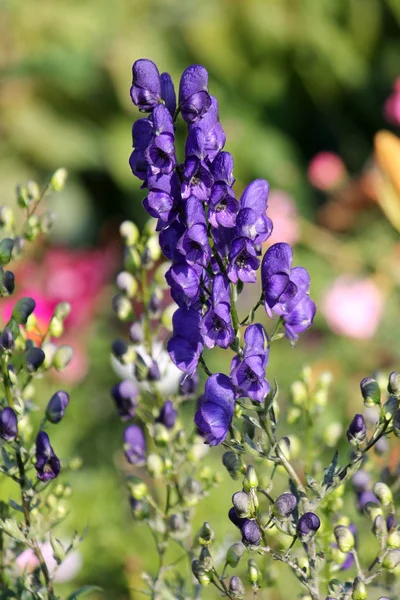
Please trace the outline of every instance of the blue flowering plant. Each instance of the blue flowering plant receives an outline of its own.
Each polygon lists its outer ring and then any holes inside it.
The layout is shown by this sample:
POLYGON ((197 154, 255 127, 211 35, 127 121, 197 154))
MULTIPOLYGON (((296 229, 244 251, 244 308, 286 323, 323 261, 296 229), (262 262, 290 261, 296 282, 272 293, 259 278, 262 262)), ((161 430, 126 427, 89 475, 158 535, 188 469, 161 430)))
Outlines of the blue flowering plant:
POLYGON ((146 523, 152 531, 160 558, 157 572, 143 574, 151 598, 200 598, 204 587, 213 586, 221 597, 239 600, 246 596, 246 581, 254 598, 269 597, 266 589, 281 585, 274 565, 281 563, 291 572, 302 598, 314 600, 364 600, 369 585, 384 594, 399 591, 394 574, 400 561, 400 533, 395 513, 396 475, 388 471, 372 484, 378 476, 370 450, 383 453, 390 433, 400 436, 400 376, 393 372, 389 379, 389 396, 383 401, 382 383, 368 377, 361 382, 361 391, 368 414, 357 414, 347 428, 348 459, 341 464, 336 449, 343 437, 340 422, 322 428, 319 420, 328 399, 331 377, 327 372, 317 376, 307 367, 291 387, 291 400, 285 419, 281 419, 277 385, 266 372, 273 343, 286 338, 292 346, 311 325, 317 308, 310 297, 310 276, 305 268, 293 265, 293 250, 287 243, 266 244, 274 226, 268 215, 268 182, 260 178, 250 183, 238 197, 234 188, 233 157, 224 148, 227 137, 219 120, 217 100, 209 93, 207 71, 202 65, 192 65, 182 73, 177 100, 171 77, 148 59, 140 59, 133 66, 132 101, 145 116, 134 122, 130 165, 146 195, 142 204, 152 219, 141 236, 133 223, 125 222, 120 228, 125 241, 125 269, 117 278, 118 293, 114 299, 114 308, 121 320, 130 323, 130 341, 115 340, 113 347, 113 366, 123 380, 111 390, 121 420, 134 422, 125 428, 124 445, 127 461, 133 465, 127 476, 133 517, 146 523), (216 540, 210 524, 205 522, 200 532, 193 531, 193 506, 219 481, 210 468, 199 465, 199 435, 205 448, 223 446, 222 463, 231 477, 242 485, 227 504, 227 520, 238 537, 234 544, 216 540), (376 553, 370 565, 363 565, 357 545, 357 530, 370 522, 376 553), (172 544, 181 546, 190 559, 194 583, 165 558, 172 544), (203 351, 219 347, 230 361, 226 372, 214 372, 203 351), (239 299, 244 287, 261 290, 254 295, 259 298, 248 314, 239 315, 239 299), (187 129, 183 162, 177 159, 175 133, 181 117, 187 129), (357 503, 357 511, 345 513, 344 492, 347 484, 357 503), (187 424, 186 407, 196 394, 193 428, 187 424), (199 371, 205 379, 204 392, 197 392, 199 371), (304 436, 284 434, 294 425, 304 436), (329 451, 333 460, 324 467, 323 460, 329 451), (161 251, 167 262, 161 262, 161 251))
MULTIPOLYGON (((10 317, 2 328, 0 336, 1 389, 0 406, 0 442, 1 448, 0 469, 4 494, 0 506, 0 597, 6 599, 30 600, 36 599, 57 600, 60 596, 55 592, 54 583, 58 565, 79 545, 80 537, 77 533, 67 542, 58 540, 56 528, 65 518, 71 489, 67 482, 58 480, 60 473, 77 467, 77 460, 61 461, 52 442, 54 425, 62 422, 70 400, 67 392, 59 389, 48 399, 39 398, 35 384, 51 370, 62 371, 72 359, 73 351, 69 346, 56 344, 63 330, 63 323, 69 312, 69 304, 58 303, 46 330, 41 331, 35 317, 35 299, 24 296, 14 303, 10 317), (45 550, 50 544, 51 548, 50 556, 45 550), (41 419, 36 416, 41 413, 41 419)), ((42 199, 62 189, 66 178, 65 169, 58 169, 42 191, 34 180, 17 188, 17 203, 23 214, 5 205, 0 207, 0 223, 3 236, 0 243, 0 295, 7 303, 18 288, 16 279, 10 265, 22 255, 26 243, 35 241, 48 232, 54 219, 52 212, 40 212, 42 199)))

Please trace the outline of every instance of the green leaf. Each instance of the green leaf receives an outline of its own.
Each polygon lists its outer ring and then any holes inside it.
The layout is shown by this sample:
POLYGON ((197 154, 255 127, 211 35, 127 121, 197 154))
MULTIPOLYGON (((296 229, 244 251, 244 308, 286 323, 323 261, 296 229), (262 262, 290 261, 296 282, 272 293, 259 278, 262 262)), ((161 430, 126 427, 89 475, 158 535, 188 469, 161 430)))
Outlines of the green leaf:
POLYGON ((13 318, 11 318, 7 325, 7 327, 11 330, 14 340, 15 340, 19 337, 20 333, 20 330, 17 321, 13 318))
POLYGON ((5 265, 6 265, 10 262, 14 245, 14 240, 13 240, 9 238, 4 238, 0 243, 0 264, 4 266, 5 265))
POLYGON ((36 305, 35 301, 29 297, 23 297, 16 303, 13 309, 12 316, 18 324, 26 324, 28 318, 34 310, 36 305))
POLYGON ((323 484, 325 487, 329 487, 333 483, 333 479, 337 468, 338 460, 338 451, 336 451, 334 456, 329 467, 324 469, 324 475, 323 484))
POLYGON ((96 591, 103 591, 101 587, 96 586, 92 586, 88 585, 81 588, 74 592, 66 598, 68 599, 66 600, 76 600, 78 597, 86 595, 96 591))

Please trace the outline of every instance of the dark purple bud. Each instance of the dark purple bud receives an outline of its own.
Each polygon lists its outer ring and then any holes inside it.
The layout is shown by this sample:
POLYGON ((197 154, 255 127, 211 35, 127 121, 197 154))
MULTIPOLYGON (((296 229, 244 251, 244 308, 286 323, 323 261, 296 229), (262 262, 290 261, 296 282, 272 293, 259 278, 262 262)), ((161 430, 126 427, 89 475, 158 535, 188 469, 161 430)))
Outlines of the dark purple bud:
POLYGON ((360 388, 364 403, 367 408, 370 408, 380 403, 381 392, 379 385, 376 380, 370 377, 365 377, 360 383, 360 388))
POLYGON ((7 407, 0 412, 0 437, 6 441, 10 442, 14 440, 17 436, 18 432, 18 420, 16 415, 14 411, 11 407, 7 407))
POLYGON ((7 326, 2 332, 0 335, 0 349, 4 351, 12 351, 14 348, 14 338, 11 330, 7 326))
POLYGON ((25 362, 27 370, 32 373, 38 370, 43 363, 45 359, 45 354, 41 348, 31 347, 25 353, 25 362))
POLYGON ((147 377, 148 381, 158 381, 161 379, 161 375, 160 370, 158 364, 154 359, 148 371, 148 373, 147 377))
POLYGON ((121 359, 126 353, 128 349, 128 348, 127 344, 122 340, 118 339, 113 342, 112 347, 112 352, 117 359, 121 359))
POLYGON ((143 328, 140 322, 136 322, 131 325, 129 332, 129 336, 132 343, 137 344, 142 342, 144 337, 143 334, 143 328))
POLYGON ((197 123, 208 110, 211 104, 211 99, 208 90, 208 74, 205 68, 200 65, 191 65, 183 73, 180 81, 179 96, 179 106, 184 120, 189 123, 197 123))
POLYGON ((161 101, 161 84, 159 72, 156 65, 151 61, 147 59, 140 59, 135 62, 132 69, 132 85, 130 91, 132 102, 142 111, 150 111, 161 101))
POLYGON ((162 73, 160 77, 161 87, 161 96, 165 103, 165 105, 169 111, 172 117, 173 117, 176 110, 176 96, 173 82, 169 73, 162 73))
POLYGON ((230 596, 236 600, 240 600, 244 597, 245 593, 245 589, 243 584, 241 580, 238 576, 234 576, 230 578, 229 587, 229 592, 230 596))
POLYGON ((12 312, 12 317, 16 320, 18 324, 26 324, 27 320, 34 310, 36 305, 36 303, 32 298, 28 297, 24 297, 19 299, 15 305, 12 312))
POLYGON ((14 292, 15 286, 15 277, 12 271, 6 271, 4 274, 3 281, 3 285, 7 291, 10 295, 14 292))
POLYGON ((246 521, 248 519, 238 517, 238 516, 234 507, 233 507, 228 511, 228 516, 230 520, 236 527, 241 528, 246 521))
POLYGON ((367 504, 368 504, 372 503, 377 505, 380 503, 379 502, 377 498, 373 492, 369 490, 364 490, 366 491, 361 492, 359 496, 358 497, 358 508, 361 512, 362 511, 366 508, 367 504))
POLYGON ((288 493, 284 493, 277 498, 274 504, 273 511, 275 515, 279 518, 287 518, 296 509, 297 505, 297 499, 294 494, 288 493))
POLYGON ((138 389, 132 380, 125 380, 114 385, 111 391, 113 397, 116 404, 117 411, 121 419, 124 421, 128 420, 134 417, 138 403, 137 398, 139 393, 138 389))
POLYGON ((162 407, 159 415, 155 422, 163 423, 162 424, 169 429, 171 429, 174 427, 178 413, 175 409, 171 400, 167 400, 162 407))
POLYGON ((183 396, 189 396, 194 394, 199 384, 199 376, 196 370, 195 372, 190 375, 183 375, 180 381, 179 388, 180 394, 183 396))
POLYGON ((261 537, 261 533, 259 527, 256 522, 257 521, 246 519, 246 522, 241 526, 242 539, 243 543, 255 546, 259 545, 261 537))
POLYGON ((60 466, 60 462, 53 449, 50 443, 49 437, 46 432, 40 431, 37 436, 36 441, 36 462, 35 466, 38 478, 42 481, 46 482, 55 478, 59 475, 61 467, 60 466))
POLYGON ((389 393, 394 395, 399 398, 400 394, 400 375, 399 373, 395 371, 391 373, 389 377, 388 388, 389 393))
POLYGON ((307 512, 300 517, 297 524, 297 534, 299 538, 303 541, 307 541, 312 538, 320 527, 320 519, 316 514, 311 512, 307 512))
POLYGON ((144 434, 141 428, 136 425, 130 425, 125 429, 124 436, 124 448, 126 457, 129 463, 141 466, 145 463, 146 455, 146 442, 144 434))
POLYGON ((348 430, 346 435, 349 442, 354 445, 358 445, 360 443, 365 439, 367 430, 366 423, 364 417, 360 414, 356 414, 349 426, 348 430))
POLYGON ((50 400, 47 406, 46 413, 46 417, 51 423, 56 424, 60 422, 64 416, 65 410, 69 403, 69 396, 67 392, 60 390, 53 395, 50 400))

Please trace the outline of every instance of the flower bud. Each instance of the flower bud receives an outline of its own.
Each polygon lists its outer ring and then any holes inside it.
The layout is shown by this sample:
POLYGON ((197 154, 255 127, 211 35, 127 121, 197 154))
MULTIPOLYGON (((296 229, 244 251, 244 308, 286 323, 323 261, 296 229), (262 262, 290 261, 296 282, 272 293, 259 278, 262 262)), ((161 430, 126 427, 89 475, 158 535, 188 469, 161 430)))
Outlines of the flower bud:
POLYGON ((113 310, 118 317, 122 321, 126 321, 132 318, 133 313, 131 300, 122 294, 116 294, 112 299, 112 306, 113 310))
POLYGON ((177 412, 173 406, 172 400, 167 400, 162 407, 156 421, 162 424, 169 429, 173 429, 176 421, 177 416, 177 412))
POLYGON ((63 345, 58 347, 54 355, 52 363, 55 369, 59 372, 63 371, 66 368, 73 358, 74 353, 72 347, 68 345, 63 345))
POLYGON ((12 295, 14 291, 15 287, 15 277, 13 272, 9 270, 8 270, 4 272, 2 283, 2 286, 5 291, 8 295, 12 295))
POLYGON ((376 405, 380 404, 381 392, 380 387, 377 381, 370 377, 366 377, 361 381, 360 386, 362 396, 364 400, 364 404, 368 409, 376 405))
POLYGON ((144 520, 148 518, 150 513, 149 512, 149 507, 147 503, 141 500, 137 500, 131 496, 129 500, 133 518, 139 520, 144 520))
POLYGON ((203 546, 200 553, 199 559, 202 564, 205 568, 206 570, 211 571, 213 568, 213 561, 210 553, 207 546, 203 546))
POLYGON ((161 379, 161 375, 160 370, 158 364, 154 359, 148 370, 147 379, 151 382, 159 381, 161 379))
POLYGON ((131 325, 129 332, 129 335, 130 339, 133 344, 140 344, 143 340, 144 339, 143 330, 142 324, 140 322, 136 322, 131 325))
POLYGON ((149 259, 152 265, 159 260, 161 256, 161 250, 159 242, 158 234, 150 237, 146 244, 146 248, 144 254, 147 258, 145 260, 149 259))
POLYGON ((18 433, 18 421, 15 411, 10 407, 5 407, 0 413, 0 437, 8 442, 13 441, 17 437, 18 433))
POLYGON ((185 375, 182 376, 179 385, 179 391, 180 395, 185 396, 190 396, 194 394, 199 384, 199 376, 196 370, 191 376, 185 375))
POLYGON ((192 562, 192 570, 193 574, 201 586, 206 587, 209 585, 212 579, 212 574, 208 572, 198 559, 192 562))
POLYGON ((68 171, 64 168, 58 168, 53 174, 50 181, 50 185, 53 190, 57 192, 58 192, 62 191, 65 185, 68 175, 68 171))
POLYGON ((365 420, 362 414, 356 414, 349 426, 347 433, 347 437, 349 442, 353 445, 357 445, 361 443, 365 439, 367 430, 365 420))
POLYGON ((258 525, 255 520, 245 519, 243 524, 240 527, 242 535, 242 542, 246 544, 254 546, 258 546, 260 542, 261 538, 261 533, 258 525))
POLYGON ((69 403, 69 395, 64 391, 60 390, 53 395, 50 400, 47 406, 46 412, 46 416, 47 420, 54 424, 56 424, 60 422, 65 414, 65 410, 69 403))
POLYGON ((291 386, 291 392, 293 404, 297 406, 303 406, 308 398, 308 393, 307 388, 304 382, 299 380, 300 381, 294 381, 291 386))
POLYGON ((400 550, 398 549, 393 549, 388 552, 384 558, 382 564, 384 568, 390 570, 388 571, 393 571, 400 563, 400 550))
POLYGON ((284 519, 288 517, 293 513, 297 506, 297 498, 291 493, 284 493, 277 498, 274 504, 273 509, 273 514, 279 519, 284 519))
POLYGON ((234 568, 239 564, 240 560, 243 555, 245 551, 245 547, 242 543, 238 542, 230 546, 227 553, 226 558, 226 564, 234 568))
POLYGON ((355 545, 355 540, 353 534, 350 529, 342 525, 335 526, 334 533, 335 537, 338 547, 341 552, 346 553, 350 552, 354 549, 355 545))
POLYGON ((393 430, 396 437, 400 437, 400 409, 396 411, 393 417, 393 430))
POLYGON ((210 546, 214 538, 214 532, 210 526, 208 522, 204 522, 198 534, 197 539, 198 543, 203 546, 210 546))
POLYGON ((13 247, 14 247, 14 243, 13 239, 9 238, 4 238, 0 243, 0 265, 5 265, 9 263, 11 259, 13 247))
POLYGON ((356 577, 353 583, 352 594, 352 600, 366 600, 367 596, 368 596, 366 587, 363 581, 358 577, 356 577))
POLYGON ((388 387, 387 387, 389 394, 392 394, 397 397, 400 398, 400 373, 399 373, 395 371, 390 374, 388 383, 388 387))
POLYGON ((290 440, 288 437, 284 437, 279 440, 278 445, 279 448, 282 453, 287 460, 290 460, 291 456, 291 451, 290 453, 291 447, 290 440))
POLYGON ((323 437, 324 441, 328 447, 332 448, 336 447, 338 443, 343 431, 343 425, 339 422, 331 422, 325 429, 323 433, 323 437))
POLYGON ((381 413, 387 421, 390 421, 393 416, 399 407, 399 398, 395 396, 390 396, 385 404, 383 405, 381 413))
POLYGON ((33 299, 28 297, 24 297, 17 301, 14 307, 12 312, 12 316, 18 324, 26 324, 28 318, 33 312, 35 308, 36 304, 33 299))
POLYGON ((383 515, 379 514, 375 517, 375 518, 372 529, 375 536, 378 537, 385 537, 387 534, 387 527, 386 520, 383 515))
POLYGON ((129 271, 137 271, 141 264, 141 258, 136 248, 129 246, 124 249, 124 268, 129 271))
MULTIPOLYGON (((372 521, 376 521, 375 520, 379 514, 380 515, 383 516, 383 511, 381 507, 377 504, 372 501, 368 501, 364 506, 364 509, 372 521)), ((372 492, 370 493, 374 496, 372 492)))
POLYGON ((232 479, 237 480, 243 473, 244 466, 239 455, 238 455, 232 451, 228 451, 223 454, 222 460, 223 464, 232 478, 232 479))
POLYGON ((387 544, 389 548, 394 549, 400 549, 400 531, 398 530, 393 530, 389 535, 387 539, 387 544))
POLYGON ((393 495, 391 490, 386 484, 381 482, 376 482, 373 487, 373 492, 383 506, 388 506, 393 503, 393 495))
POLYGON ((49 333, 52 337, 59 338, 61 337, 64 332, 64 325, 63 320, 59 319, 58 317, 54 315, 51 320, 49 326, 49 333))
POLYGON ((297 534, 301 541, 305 542, 311 539, 316 533, 320 526, 320 520, 317 515, 311 512, 306 512, 308 513, 303 514, 298 521, 296 529, 297 534))
POLYGON ((164 468, 163 462, 161 457, 157 454, 148 454, 146 466, 149 473, 153 478, 158 478, 163 474, 164 468))
POLYGON ((386 436, 383 436, 375 443, 374 448, 374 452, 379 456, 381 456, 388 452, 389 448, 389 444, 388 440, 386 436))
POLYGON ((133 275, 127 271, 121 271, 117 276, 116 280, 116 284, 119 290, 125 294, 129 298, 133 298, 136 294, 138 289, 138 285, 137 281, 133 275))
POLYGON ((256 472, 253 466, 249 465, 247 468, 244 480, 243 481, 243 488, 245 491, 249 491, 258 487, 258 480, 256 472))
POLYGON ((361 469, 356 472, 353 476, 351 480, 355 491, 358 493, 364 492, 364 491, 368 490, 370 484, 371 478, 368 472, 365 471, 361 469))
POLYGON ((128 482, 128 487, 132 497, 136 500, 141 500, 145 499, 148 493, 148 488, 144 481, 137 479, 133 481, 128 482))
POLYGON ((249 559, 248 563, 247 576, 247 577, 249 581, 253 586, 257 586, 260 583, 261 579, 261 574, 257 565, 254 559, 249 559))
POLYGON ((239 518, 245 518, 250 517, 250 518, 254 516, 254 507, 250 496, 245 492, 239 492, 241 491, 235 493, 232 497, 232 502, 235 509, 236 513, 239 518))
POLYGON ((43 363, 45 359, 45 354, 41 348, 31 347, 25 353, 25 365, 28 372, 33 373, 37 371, 43 363))
POLYGON ((124 221, 120 226, 120 234, 124 241, 127 246, 134 246, 137 242, 139 238, 139 231, 137 227, 133 222, 129 221, 124 221))
POLYGON ((167 428, 161 423, 155 423, 153 432, 155 443, 159 446, 163 446, 167 445, 170 441, 170 435, 167 428))
POLYGON ((71 310, 71 305, 67 302, 61 302, 56 305, 56 306, 54 310, 54 315, 63 322, 69 315, 71 310))
POLYGON ((12 230, 13 226, 15 222, 15 217, 14 212, 9 206, 5 205, 1 205, 0 208, 0 225, 1 227, 6 229, 7 230, 12 230))
POLYGON ((55 222, 56 218, 56 214, 52 211, 47 211, 41 215, 39 219, 39 228, 41 232, 46 234, 50 232, 55 222))
POLYGON ((26 208, 29 206, 30 200, 26 186, 18 185, 17 184, 16 190, 17 202, 18 206, 22 208, 26 208))
POLYGON ((5 327, 0 335, 0 350, 4 352, 12 352, 15 346, 14 339, 11 329, 10 330, 7 326, 6 329, 5 327))
POLYGON ((243 584, 241 580, 238 576, 234 576, 230 579, 229 586, 229 591, 230 597, 234 599, 235 600, 242 600, 244 597, 245 593, 245 589, 243 584))

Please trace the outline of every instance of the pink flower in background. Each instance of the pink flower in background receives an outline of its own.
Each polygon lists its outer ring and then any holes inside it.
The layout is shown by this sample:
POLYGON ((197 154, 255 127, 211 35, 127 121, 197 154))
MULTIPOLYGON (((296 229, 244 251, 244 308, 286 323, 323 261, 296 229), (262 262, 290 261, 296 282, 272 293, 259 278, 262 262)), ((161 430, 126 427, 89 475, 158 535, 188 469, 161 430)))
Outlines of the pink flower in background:
MULTIPOLYGON (((82 557, 78 551, 72 551, 58 567, 53 555, 53 551, 50 542, 47 542, 39 545, 47 566, 51 574, 55 571, 54 582, 61 583, 72 580, 80 570, 82 566, 82 557)), ((27 549, 20 554, 16 560, 16 567, 22 572, 24 571, 31 572, 39 566, 39 562, 32 549, 27 549)))
POLYGON ((372 338, 379 324, 383 311, 384 300, 380 290, 371 279, 359 279, 343 276, 337 279, 326 292, 321 302, 321 310, 330 328, 337 334, 359 339, 368 339, 372 338))
POLYGON ((280 190, 272 190, 268 197, 268 209, 267 213, 273 222, 273 230, 271 235, 267 242, 268 246, 278 242, 285 242, 291 245, 295 245, 299 239, 300 233, 299 229, 298 216, 295 203, 292 197, 284 191, 280 190))
POLYGON ((346 168, 341 158, 337 154, 330 152, 320 152, 313 157, 308 166, 308 179, 313 186, 323 191, 331 191, 339 187, 345 179, 346 175, 346 168))
POLYGON ((396 126, 400 126, 400 76, 395 81, 393 88, 393 92, 386 101, 384 105, 384 115, 387 120, 388 121, 396 126))

